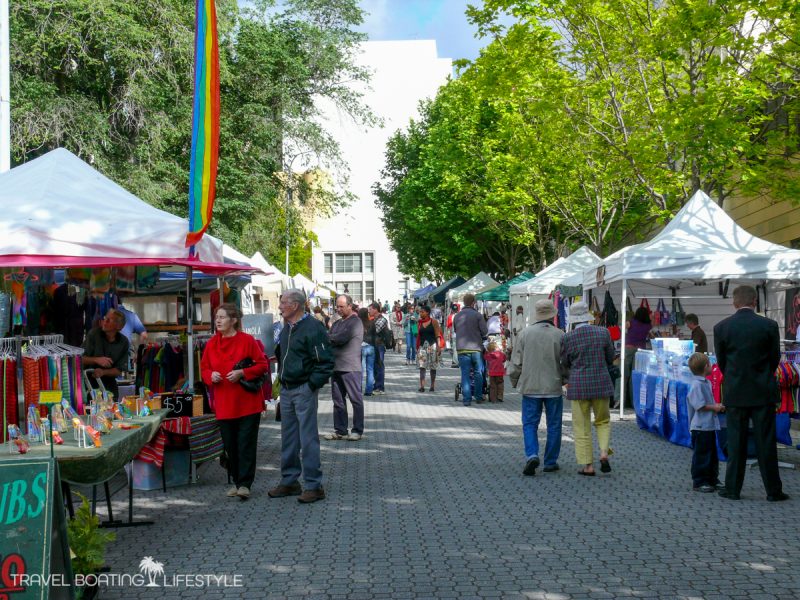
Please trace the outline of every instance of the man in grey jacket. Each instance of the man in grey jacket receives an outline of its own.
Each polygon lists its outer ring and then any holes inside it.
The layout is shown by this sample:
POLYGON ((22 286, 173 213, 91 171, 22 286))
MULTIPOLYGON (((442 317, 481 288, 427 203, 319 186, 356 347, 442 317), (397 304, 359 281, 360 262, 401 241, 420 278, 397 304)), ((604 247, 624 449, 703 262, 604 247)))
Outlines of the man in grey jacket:
POLYGON ((461 382, 464 406, 470 406, 474 395, 478 404, 483 402, 483 392, 484 366, 482 354, 484 349, 483 343, 488 335, 486 322, 481 314, 474 309, 475 295, 469 292, 463 297, 464 308, 453 317, 453 329, 456 334, 456 341, 458 356, 458 361, 461 371, 461 382), (471 376, 474 372, 474 390, 471 376))
POLYGON ((544 472, 551 472, 559 470, 557 462, 560 452, 561 443, 563 402, 562 389, 564 371, 560 357, 562 339, 565 333, 553 325, 553 320, 557 313, 550 300, 538 300, 534 308, 534 323, 522 330, 518 337, 512 353, 510 375, 511 383, 522 393, 522 416, 524 447, 527 460, 522 474, 533 477, 540 463, 539 454, 538 428, 544 406, 546 413, 547 437, 544 458, 544 472))
POLYGON ((361 386, 362 381, 361 364, 361 348, 364 332, 362 323, 353 309, 352 298, 344 293, 336 298, 336 310, 341 318, 332 325, 329 336, 334 355, 335 363, 332 380, 332 398, 334 406, 334 432, 324 436, 326 440, 338 440, 359 441, 363 435, 364 425, 364 409, 361 386), (353 428, 348 436, 348 419, 346 397, 350 399, 353 409, 353 428))

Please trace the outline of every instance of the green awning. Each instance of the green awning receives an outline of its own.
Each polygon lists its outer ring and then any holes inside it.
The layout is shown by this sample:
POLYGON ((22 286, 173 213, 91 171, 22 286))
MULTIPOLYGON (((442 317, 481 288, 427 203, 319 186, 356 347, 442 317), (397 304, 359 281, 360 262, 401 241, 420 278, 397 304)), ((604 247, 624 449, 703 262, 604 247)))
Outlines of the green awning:
POLYGON ((476 300, 483 301, 496 301, 500 302, 509 300, 509 290, 510 286, 532 279, 534 275, 533 273, 526 271, 521 274, 494 288, 480 293, 476 295, 476 300))

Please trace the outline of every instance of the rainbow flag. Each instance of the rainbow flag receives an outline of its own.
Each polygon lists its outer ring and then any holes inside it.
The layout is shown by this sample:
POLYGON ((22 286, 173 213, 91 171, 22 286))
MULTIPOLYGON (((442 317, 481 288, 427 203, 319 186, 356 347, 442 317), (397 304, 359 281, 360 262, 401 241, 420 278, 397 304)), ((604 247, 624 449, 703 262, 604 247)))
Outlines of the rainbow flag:
POLYGON ((190 164, 189 211, 189 231, 186 238, 186 247, 192 246, 198 242, 210 224, 214 200, 218 160, 220 103, 219 80, 219 60, 215 5, 214 0, 196 0, 195 51, 195 69, 192 138, 190 164))

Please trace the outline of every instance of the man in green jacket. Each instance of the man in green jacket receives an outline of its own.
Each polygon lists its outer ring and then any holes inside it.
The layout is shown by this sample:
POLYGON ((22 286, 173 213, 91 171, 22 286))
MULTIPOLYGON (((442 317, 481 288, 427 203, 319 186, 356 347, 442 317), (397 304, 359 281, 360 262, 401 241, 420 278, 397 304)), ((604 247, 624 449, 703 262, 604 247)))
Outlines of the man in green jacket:
POLYGON ((280 299, 279 308, 285 324, 280 336, 279 351, 279 373, 281 388, 281 483, 267 493, 270 497, 275 498, 297 495, 300 503, 311 503, 325 498, 322 480, 317 412, 319 391, 329 380, 334 368, 334 359, 324 325, 304 312, 306 298, 303 290, 289 289, 283 293, 280 299), (305 484, 302 489, 298 479, 302 473, 305 484))

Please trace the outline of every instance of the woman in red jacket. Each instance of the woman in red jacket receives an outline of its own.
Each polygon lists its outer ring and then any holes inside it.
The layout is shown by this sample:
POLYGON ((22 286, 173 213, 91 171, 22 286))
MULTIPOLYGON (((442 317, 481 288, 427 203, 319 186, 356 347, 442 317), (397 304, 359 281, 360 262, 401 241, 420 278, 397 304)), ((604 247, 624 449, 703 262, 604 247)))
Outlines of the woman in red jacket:
POLYGON ((235 484, 226 494, 230 497, 249 498, 251 487, 255 476, 257 439, 261 413, 264 407, 262 391, 249 392, 238 382, 243 379, 251 380, 259 377, 268 372, 269 363, 253 337, 241 331, 241 312, 234 304, 223 303, 215 311, 215 323, 216 333, 205 347, 201 362, 201 376, 213 398, 214 409, 229 462, 229 472, 235 484), (234 367, 245 358, 251 359, 253 365, 242 369, 234 367))

